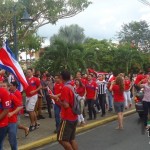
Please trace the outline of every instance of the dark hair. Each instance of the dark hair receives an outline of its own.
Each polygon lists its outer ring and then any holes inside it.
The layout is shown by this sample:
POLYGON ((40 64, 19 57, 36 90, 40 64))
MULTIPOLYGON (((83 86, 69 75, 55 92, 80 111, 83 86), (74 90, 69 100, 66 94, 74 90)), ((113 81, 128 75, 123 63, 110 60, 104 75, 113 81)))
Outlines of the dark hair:
POLYGON ((124 90, 124 84, 123 80, 121 76, 117 76, 116 79, 116 81, 115 81, 118 86, 119 86, 120 90, 120 92, 123 92, 124 90))
POLYGON ((33 69, 31 68, 26 69, 29 70, 33 72, 33 69))
POLYGON ((12 81, 11 84, 17 88, 18 87, 18 83, 16 81, 12 81))
POLYGON ((65 70, 60 73, 60 74, 63 80, 65 81, 69 81, 71 77, 71 75, 69 71, 65 70))
POLYGON ((48 73, 47 72, 46 77, 50 77, 52 76, 48 73))
POLYGON ((79 81, 79 86, 82 87, 83 85, 80 79, 76 78, 75 81, 79 81))
POLYGON ((88 74, 92 77, 93 77, 93 73, 88 74))
POLYGON ((59 78, 60 76, 60 74, 54 74, 56 75, 54 76, 59 78))

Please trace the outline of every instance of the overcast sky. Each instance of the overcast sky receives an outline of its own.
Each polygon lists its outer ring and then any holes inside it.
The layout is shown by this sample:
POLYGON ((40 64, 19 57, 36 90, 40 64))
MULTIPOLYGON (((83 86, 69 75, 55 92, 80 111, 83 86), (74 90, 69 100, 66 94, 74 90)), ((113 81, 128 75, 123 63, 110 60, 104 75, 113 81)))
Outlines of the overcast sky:
POLYGON ((78 24, 80 27, 84 28, 86 36, 98 39, 110 39, 115 40, 115 36, 117 32, 121 29, 121 25, 124 23, 128 23, 132 21, 135 21, 146 20, 149 24, 150 20, 150 6, 147 6, 141 3, 140 0, 90 0, 93 4, 90 5, 86 10, 71 18, 60 20, 58 21, 56 25, 53 25, 49 24, 44 26, 40 28, 38 32, 40 36, 45 37, 47 38, 46 43, 46 45, 49 44, 49 39, 53 34, 57 33, 60 27, 62 26, 74 24, 78 24))

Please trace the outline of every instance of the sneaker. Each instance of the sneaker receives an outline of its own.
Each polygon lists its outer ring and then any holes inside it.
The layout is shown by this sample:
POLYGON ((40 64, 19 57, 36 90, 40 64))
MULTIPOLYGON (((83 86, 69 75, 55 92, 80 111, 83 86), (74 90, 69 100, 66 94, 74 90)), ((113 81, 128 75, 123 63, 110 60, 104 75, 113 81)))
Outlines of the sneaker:
POLYGON ((97 111, 100 113, 101 111, 102 110, 97 111))
POLYGON ((30 125, 29 130, 30 131, 34 131, 36 129, 35 126, 30 125))
POLYGON ((27 113, 24 114, 25 117, 29 117, 29 114, 27 113))
POLYGON ((36 123, 35 127, 34 125, 35 129, 38 129, 40 127, 40 123, 36 123))

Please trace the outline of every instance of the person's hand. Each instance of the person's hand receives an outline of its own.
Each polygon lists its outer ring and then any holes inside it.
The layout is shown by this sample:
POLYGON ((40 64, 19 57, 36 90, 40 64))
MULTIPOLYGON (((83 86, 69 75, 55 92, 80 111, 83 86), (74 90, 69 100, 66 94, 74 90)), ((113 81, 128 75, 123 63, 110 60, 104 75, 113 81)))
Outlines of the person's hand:
POLYGON ((59 98, 58 97, 57 95, 49 94, 52 100, 53 99, 55 100, 59 98))
POLYGON ((94 97, 94 100, 96 100, 96 97, 94 97))
POLYGON ((37 91, 34 90, 30 92, 31 95, 35 93, 37 91))
POLYGON ((8 116, 9 118, 13 116, 13 113, 11 112, 7 114, 9 115, 8 116))
POLYGON ((111 85, 114 85, 115 84, 115 80, 111 82, 111 85))
POLYGON ((140 81, 143 83, 147 82, 147 78, 145 78, 140 81))

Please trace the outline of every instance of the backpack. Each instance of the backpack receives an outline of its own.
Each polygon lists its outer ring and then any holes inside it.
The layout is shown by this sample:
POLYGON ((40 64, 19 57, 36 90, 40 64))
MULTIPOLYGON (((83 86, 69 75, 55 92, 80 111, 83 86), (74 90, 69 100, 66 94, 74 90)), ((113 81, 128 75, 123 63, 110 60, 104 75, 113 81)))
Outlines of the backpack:
POLYGON ((75 92, 74 88, 70 85, 64 85, 71 89, 74 94, 74 102, 72 107, 71 105, 73 113, 79 115, 82 113, 81 110, 81 100, 83 100, 83 99, 80 95, 75 92))

